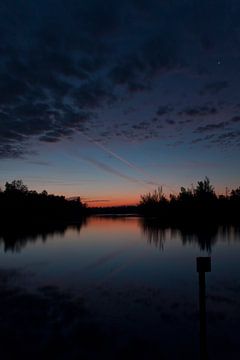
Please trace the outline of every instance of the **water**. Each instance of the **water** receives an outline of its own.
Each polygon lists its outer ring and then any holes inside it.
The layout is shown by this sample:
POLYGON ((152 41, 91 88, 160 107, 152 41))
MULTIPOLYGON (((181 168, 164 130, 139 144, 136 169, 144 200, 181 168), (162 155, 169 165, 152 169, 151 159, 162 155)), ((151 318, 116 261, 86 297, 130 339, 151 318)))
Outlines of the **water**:
MULTIPOLYGON (((150 358, 156 355, 165 359, 199 359, 198 274, 196 270, 196 256, 211 256, 212 270, 206 274, 207 314, 207 346, 210 359, 235 359, 239 357, 240 306, 240 231, 234 227, 190 228, 159 228, 154 222, 135 217, 92 217, 81 224, 68 226, 63 225, 49 228, 25 230, 12 229, 0 235, 0 268, 3 273, 14 272, 10 282, 11 286, 18 286, 27 292, 36 293, 44 289, 56 289, 60 292, 71 294, 72 299, 81 298, 88 313, 87 320, 100 335, 101 341, 94 340, 92 346, 96 346, 98 357, 113 358, 130 356, 140 359, 150 358)), ((89 358, 96 358, 92 349, 89 358)))

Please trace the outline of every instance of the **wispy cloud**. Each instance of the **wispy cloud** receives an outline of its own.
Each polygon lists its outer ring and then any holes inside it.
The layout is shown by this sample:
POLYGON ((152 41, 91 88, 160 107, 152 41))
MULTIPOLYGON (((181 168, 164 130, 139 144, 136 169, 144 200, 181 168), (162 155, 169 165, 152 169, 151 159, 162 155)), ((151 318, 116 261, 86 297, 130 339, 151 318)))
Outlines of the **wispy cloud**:
POLYGON ((212 123, 202 126, 198 127, 195 131, 197 133, 203 133, 211 131, 215 131, 216 130, 225 128, 227 124, 226 122, 221 122, 219 123, 212 123))

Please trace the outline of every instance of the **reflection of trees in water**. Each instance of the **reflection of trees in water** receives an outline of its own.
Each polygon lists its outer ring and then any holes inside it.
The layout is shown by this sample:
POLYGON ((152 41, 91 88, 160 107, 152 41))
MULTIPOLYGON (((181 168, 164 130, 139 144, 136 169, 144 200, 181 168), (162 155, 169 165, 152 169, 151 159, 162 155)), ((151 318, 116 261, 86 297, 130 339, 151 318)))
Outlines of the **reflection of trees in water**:
POLYGON ((200 250, 211 252, 212 247, 217 243, 218 239, 218 227, 217 225, 215 226, 191 226, 190 228, 184 227, 180 229, 182 242, 184 246, 185 245, 189 243, 194 243, 198 244, 200 250))
POLYGON ((237 225, 233 226, 221 226, 219 229, 219 233, 224 240, 225 241, 240 241, 240 225, 237 225))
POLYGON ((164 244, 167 238, 173 239, 180 236, 183 244, 184 245, 192 243, 196 243, 200 250, 211 252, 212 248, 219 240, 228 242, 233 241, 240 241, 240 227, 227 225, 207 224, 176 225, 164 224, 160 223, 159 220, 152 218, 141 218, 139 222, 142 232, 147 239, 149 244, 153 244, 160 249, 164 251, 164 244))
POLYGON ((0 227, 0 244, 3 244, 4 250, 5 252, 10 251, 15 252, 19 252, 29 243, 33 243, 39 240, 43 242, 47 241, 51 236, 64 236, 67 229, 72 229, 80 233, 81 228, 87 224, 87 218, 80 218, 78 222, 71 224, 65 222, 32 224, 30 223, 27 224, 19 223, 12 225, 13 224, 8 224, 0 227))
POLYGON ((219 241, 225 242, 240 241, 240 226, 224 225, 214 225, 204 224, 201 226, 197 225, 190 228, 185 227, 180 229, 181 233, 182 239, 183 244, 192 243, 197 243, 200 249, 201 250, 205 250, 210 253, 214 245, 219 241))
POLYGON ((166 240, 166 228, 159 227, 158 223, 152 219, 141 218, 140 221, 140 225, 142 232, 147 239, 147 240, 150 245, 153 244, 158 248, 163 251, 164 249, 164 244, 166 240))

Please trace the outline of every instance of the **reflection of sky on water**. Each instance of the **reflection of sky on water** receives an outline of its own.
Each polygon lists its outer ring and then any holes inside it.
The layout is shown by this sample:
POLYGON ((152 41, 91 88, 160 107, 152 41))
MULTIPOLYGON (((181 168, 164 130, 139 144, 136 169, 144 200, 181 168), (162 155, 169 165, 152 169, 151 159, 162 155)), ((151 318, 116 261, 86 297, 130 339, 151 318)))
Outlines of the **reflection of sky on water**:
POLYGON ((211 249, 212 271, 206 275, 207 291, 207 303, 208 333, 211 340, 212 351, 216 351, 217 344, 223 335, 226 339, 225 345, 229 355, 229 347, 234 353, 238 339, 236 335, 240 330, 240 277, 240 238, 238 230, 232 227, 226 228, 221 227, 208 230, 194 230, 166 228, 162 229, 139 218, 110 218, 96 217, 90 219, 79 227, 61 227, 61 231, 35 234, 31 231, 30 236, 18 241, 12 236, 11 245, 5 253, 6 239, 1 238, 1 250, 0 255, 1 269, 20 269, 19 273, 24 275, 16 280, 19 284, 31 288, 47 285, 68 289, 84 298, 96 319, 102 326, 117 332, 125 329, 125 336, 135 336, 139 339, 144 335, 146 341, 155 346, 158 338, 164 343, 162 352, 172 338, 175 347, 168 347, 168 353, 174 352, 179 347, 184 355, 186 348, 189 353, 187 358, 195 358, 198 341, 198 278, 196 270, 196 256, 208 256, 211 249), (203 242, 207 239, 207 245, 203 242))
POLYGON ((63 225, 55 228, 25 232, 21 231, 21 236, 18 236, 18 232, 1 235, 1 251, 0 255, 2 267, 18 267, 31 271, 40 279, 50 280, 73 286, 86 286, 90 283, 95 286, 103 281, 117 285, 127 283, 145 283, 155 285, 170 282, 177 286, 180 277, 186 282, 195 277, 195 256, 211 254, 214 258, 213 268, 221 272, 230 272, 233 267, 237 265, 239 258, 237 250, 240 246, 240 235, 236 228, 232 227, 190 228, 162 228, 153 221, 141 219, 136 217, 120 218, 113 218, 95 217, 78 226, 73 225, 68 227, 63 225))

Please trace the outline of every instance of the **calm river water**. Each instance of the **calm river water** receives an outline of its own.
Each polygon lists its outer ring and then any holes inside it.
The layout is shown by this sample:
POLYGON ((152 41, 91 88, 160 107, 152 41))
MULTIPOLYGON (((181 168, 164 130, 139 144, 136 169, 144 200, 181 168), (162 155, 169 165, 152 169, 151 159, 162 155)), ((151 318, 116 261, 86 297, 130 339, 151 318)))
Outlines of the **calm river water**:
POLYGON ((93 217, 78 225, 49 227, 40 230, 32 229, 28 231, 12 229, 0 235, 0 268, 4 273, 11 272, 16 275, 11 277, 11 284, 33 293, 43 289, 57 289, 83 301, 89 314, 84 321, 94 325, 101 335, 100 346, 97 342, 97 351, 85 358, 124 358, 128 355, 134 359, 153 358, 157 353, 158 359, 200 359, 199 310, 199 285, 196 267, 196 257, 211 256, 211 272, 206 272, 206 340, 209 359, 237 359, 240 355, 239 341, 240 327, 240 231, 234 227, 190 228, 160 228, 152 221, 134 217, 108 217, 93 217))

